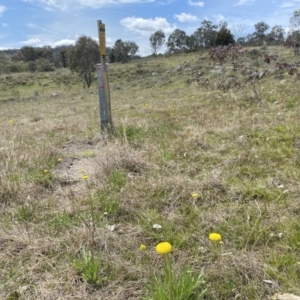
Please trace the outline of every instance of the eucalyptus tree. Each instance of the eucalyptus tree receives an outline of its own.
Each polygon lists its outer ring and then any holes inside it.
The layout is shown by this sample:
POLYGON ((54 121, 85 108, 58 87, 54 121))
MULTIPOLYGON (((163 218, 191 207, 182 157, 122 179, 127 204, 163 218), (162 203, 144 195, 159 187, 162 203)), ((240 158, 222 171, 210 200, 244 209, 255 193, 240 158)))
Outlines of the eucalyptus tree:
POLYGON ((163 45, 165 42, 165 33, 161 30, 159 30, 150 35, 150 45, 154 55, 156 55, 158 51, 163 45))
POLYGON ((294 11, 293 16, 290 20, 290 34, 292 37, 294 43, 300 43, 300 9, 298 9, 294 11))
POLYGON ((282 44, 284 41, 284 39, 285 31, 283 27, 279 25, 275 25, 271 30, 269 34, 266 37, 268 43, 276 45, 282 44))
POLYGON ((258 42, 262 44, 266 36, 266 33, 270 27, 269 26, 269 25, 264 22, 260 22, 254 25, 256 30, 255 33, 256 39, 257 37, 258 42))
POLYGON ((227 22, 221 22, 219 26, 219 30, 217 31, 215 43, 217 45, 225 45, 234 44, 235 42, 234 36, 231 32, 227 27, 228 26, 227 22))
POLYGON ((185 31, 179 29, 175 29, 170 35, 167 42, 167 46, 169 50, 171 53, 180 51, 184 48, 186 40, 186 35, 185 31))
POLYGON ((213 24, 211 21, 207 20, 203 20, 201 23, 201 27, 198 28, 194 33, 194 35, 197 41, 199 46, 207 47, 211 47, 215 45, 216 43, 217 30, 218 26, 213 24))
POLYGON ((100 59, 99 47, 97 42, 93 39, 89 37, 85 36, 81 36, 76 42, 75 46, 70 47, 68 51, 68 62, 70 70, 76 72, 82 77, 84 82, 84 87, 86 83, 89 89, 92 82, 94 76, 95 70, 95 66, 100 59))
POLYGON ((127 62, 131 60, 134 55, 138 52, 139 46, 133 41, 123 41, 120 39, 118 39, 110 50, 109 58, 111 63, 116 62, 127 62))

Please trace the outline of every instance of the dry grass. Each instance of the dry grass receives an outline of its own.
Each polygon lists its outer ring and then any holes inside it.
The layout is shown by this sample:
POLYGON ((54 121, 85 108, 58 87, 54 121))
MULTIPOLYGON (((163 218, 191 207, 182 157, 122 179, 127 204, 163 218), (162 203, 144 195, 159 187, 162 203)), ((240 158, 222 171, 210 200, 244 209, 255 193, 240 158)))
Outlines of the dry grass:
MULTIPOLYGON (((272 78, 275 73, 266 74, 257 87, 261 101, 257 99, 251 84, 243 89, 223 91, 214 89, 218 77, 210 71, 206 55, 197 53, 169 58, 160 58, 128 64, 111 64, 111 89, 113 116, 116 134, 112 137, 99 133, 98 95, 95 86, 89 91, 81 89, 75 79, 60 71, 58 76, 67 83, 58 85, 54 74, 30 75, 31 86, 17 83, 21 75, 12 76, 14 94, 10 92, 7 79, 0 81, 0 118, 1 122, 0 161, 0 299, 143 299, 146 295, 145 284, 149 283, 150 275, 159 273, 162 262, 153 249, 157 243, 165 239, 172 243, 175 269, 188 265, 195 273, 203 268, 209 290, 205 299, 268 299, 277 291, 300 293, 300 255, 299 196, 300 162, 299 89, 296 79, 286 74, 283 82, 272 78), (102 255, 102 263, 97 276, 105 280, 100 284, 88 283, 74 266, 74 261, 81 258, 83 248, 102 255), (190 77, 191 71, 173 72, 178 63, 201 69, 210 80, 210 87, 202 87, 194 83, 187 85, 185 80, 190 77), (223 236, 221 263, 217 262, 207 234, 217 231, 223 236), (44 88, 37 100, 33 100, 33 91, 40 87, 44 88), (139 252, 140 243, 147 245, 147 252, 139 252), (153 229, 153 224, 161 224, 163 229, 153 229), (114 232, 109 230, 110 225, 116 225, 114 232), (198 193, 198 198, 192 198, 191 193, 198 193), (85 174, 89 175, 86 181, 81 178, 85 174), (49 96, 56 91, 57 97, 49 96), (263 281, 272 280, 272 284, 263 281)), ((294 60, 290 53, 280 49, 274 49, 290 62, 294 60)), ((266 70, 270 67, 261 64, 259 68, 266 70)), ((246 56, 245 63, 253 63, 246 56)))

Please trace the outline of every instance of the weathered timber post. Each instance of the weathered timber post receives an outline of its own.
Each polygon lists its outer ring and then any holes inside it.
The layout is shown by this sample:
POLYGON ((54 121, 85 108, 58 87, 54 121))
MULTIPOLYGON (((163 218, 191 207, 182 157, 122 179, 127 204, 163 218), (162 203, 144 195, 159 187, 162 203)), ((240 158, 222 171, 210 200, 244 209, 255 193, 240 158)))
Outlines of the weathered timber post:
POLYGON ((109 87, 108 66, 109 65, 105 63, 106 49, 105 26, 100 19, 97 21, 98 29, 100 55, 101 63, 97 65, 97 75, 98 89, 99 99, 101 126, 101 130, 112 131, 113 125, 111 111, 110 92, 109 87))

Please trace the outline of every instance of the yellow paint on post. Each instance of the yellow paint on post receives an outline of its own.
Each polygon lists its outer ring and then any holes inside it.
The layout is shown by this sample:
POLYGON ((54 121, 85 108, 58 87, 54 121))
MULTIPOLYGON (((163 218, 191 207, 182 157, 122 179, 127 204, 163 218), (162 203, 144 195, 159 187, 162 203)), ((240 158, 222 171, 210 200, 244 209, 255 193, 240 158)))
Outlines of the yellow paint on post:
POLYGON ((101 56, 105 56, 106 54, 106 45, 105 28, 105 24, 104 24, 100 21, 98 21, 98 31, 100 47, 100 54, 101 56))

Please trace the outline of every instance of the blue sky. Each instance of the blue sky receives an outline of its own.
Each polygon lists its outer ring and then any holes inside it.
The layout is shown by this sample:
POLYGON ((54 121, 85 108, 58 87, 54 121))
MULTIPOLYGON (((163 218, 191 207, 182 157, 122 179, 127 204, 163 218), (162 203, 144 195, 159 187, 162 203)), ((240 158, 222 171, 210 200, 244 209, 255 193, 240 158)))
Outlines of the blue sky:
POLYGON ((150 53, 149 36, 157 30, 163 30, 167 36, 176 28, 183 30, 188 34, 192 34, 200 25, 201 21, 207 19, 217 24, 222 20, 227 21, 232 32, 237 32, 243 27, 243 34, 255 32, 254 24, 263 20, 270 26, 281 25, 288 30, 289 21, 295 10, 300 8, 300 0, 160 0, 0 0, 0 49, 15 48, 20 48, 27 45, 37 47, 48 45, 53 47, 66 44, 74 44, 80 35, 86 35, 97 39, 97 20, 102 20, 106 27, 107 46, 112 46, 116 40, 120 38, 125 41, 133 40, 140 46, 139 55, 146 55, 150 53))

